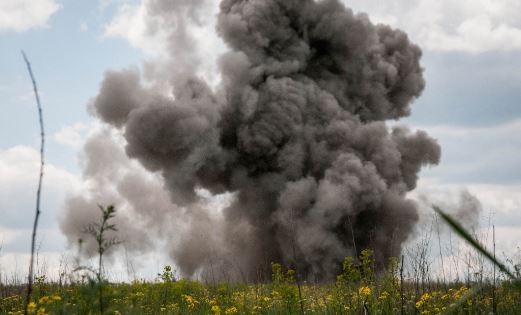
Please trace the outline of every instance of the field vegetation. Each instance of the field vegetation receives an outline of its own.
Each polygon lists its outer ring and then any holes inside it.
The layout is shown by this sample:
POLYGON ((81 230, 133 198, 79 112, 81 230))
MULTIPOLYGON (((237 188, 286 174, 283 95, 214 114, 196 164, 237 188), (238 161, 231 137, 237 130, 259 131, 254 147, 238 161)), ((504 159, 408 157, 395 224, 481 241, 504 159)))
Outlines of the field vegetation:
MULTIPOLYGON (((28 305, 28 314, 221 314, 518 314, 521 307, 521 292, 517 283, 504 277, 497 285, 488 280, 464 282, 411 281, 403 279, 401 262, 395 258, 390 259, 385 270, 376 272, 372 250, 364 250, 358 258, 347 257, 343 264, 343 270, 334 283, 322 284, 297 283, 295 271, 276 263, 272 263, 272 279, 270 283, 247 284, 215 283, 210 284, 182 279, 177 280, 171 267, 166 265, 155 281, 134 281, 130 283, 110 283, 105 279, 98 281, 97 274, 91 277, 82 277, 66 283, 46 280, 45 276, 36 276, 33 298, 28 305), (101 291, 104 299, 99 299, 101 291)), ((24 314, 24 286, 5 285, 1 287, 0 314, 24 314)))
POLYGON ((111 282, 103 265, 103 258, 107 250, 120 244, 119 240, 107 237, 105 231, 117 231, 117 227, 111 223, 117 212, 113 206, 100 207, 100 221, 85 227, 85 235, 96 240, 97 254, 93 266, 81 265, 78 256, 73 270, 62 269, 58 279, 49 280, 44 272, 37 266, 30 300, 26 299, 27 286, 15 277, 10 281, 0 273, 0 314, 188 314, 230 315, 235 314, 410 314, 521 314, 521 285, 519 281, 521 268, 511 260, 508 267, 497 259, 494 252, 489 252, 468 232, 442 210, 435 208, 437 215, 451 227, 452 231, 469 243, 474 255, 468 256, 467 277, 446 279, 446 272, 437 275, 433 272, 428 253, 431 249, 430 236, 422 238, 415 248, 406 250, 406 256, 390 258, 385 266, 376 262, 372 249, 363 249, 358 257, 346 257, 336 280, 325 283, 311 283, 300 280, 297 272, 278 263, 271 263, 271 281, 258 283, 240 283, 199 281, 177 278, 172 266, 165 266, 153 281, 139 280, 128 282, 111 282), (486 259, 490 261, 493 269, 485 268, 486 259), (404 260, 408 261, 408 266, 404 266, 404 260))

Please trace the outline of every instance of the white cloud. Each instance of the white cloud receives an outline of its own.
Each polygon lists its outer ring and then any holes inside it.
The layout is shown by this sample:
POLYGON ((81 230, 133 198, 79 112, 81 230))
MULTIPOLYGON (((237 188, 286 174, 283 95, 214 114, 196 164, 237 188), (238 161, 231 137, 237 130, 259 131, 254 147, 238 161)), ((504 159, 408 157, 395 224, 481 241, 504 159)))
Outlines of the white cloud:
MULTIPOLYGON (((32 228, 10 228, 2 227, 0 230, 0 243, 2 246, 2 252, 7 253, 27 253, 30 248, 32 232, 32 228)), ((36 242, 38 246, 40 253, 46 253, 55 251, 58 252, 63 250, 66 246, 66 240, 65 238, 56 227, 44 228, 40 227, 37 231, 37 237, 36 242)))
POLYGON ((155 55, 161 51, 165 51, 164 42, 161 38, 163 34, 157 33, 152 35, 147 33, 146 17, 147 15, 145 5, 146 4, 142 3, 139 5, 135 5, 123 4, 116 15, 109 24, 105 26, 104 35, 106 37, 117 37, 125 39, 134 47, 143 50, 146 54, 155 55))
MULTIPOLYGON (((38 259, 35 263, 35 272, 39 275, 43 274, 52 281, 58 281, 60 274, 64 272, 69 273, 72 271, 73 265, 72 253, 61 251, 54 251, 52 252, 40 252, 38 255, 38 259)), ((2 270, 3 275, 8 275, 10 281, 14 281, 16 279, 21 282, 26 281, 30 255, 26 253, 15 253, 11 252, 0 255, 0 270, 2 270)))
POLYGON ((478 53, 490 51, 516 51, 521 50, 521 2, 516 0, 421 0, 417 1, 401 0, 389 0, 384 2, 377 0, 344 0, 345 4, 357 11, 367 12, 373 21, 389 24, 404 29, 417 42, 424 48, 434 51, 456 51, 472 53, 478 53))
POLYGON ((85 141, 85 133, 88 128, 85 124, 79 122, 72 125, 63 127, 57 132, 53 136, 53 140, 60 144, 70 147, 74 149, 80 149, 83 145, 85 141))
MULTIPOLYGON (((366 12, 374 22, 383 23, 404 29, 411 37, 415 41, 428 50, 445 52, 456 51, 470 53, 480 53, 492 51, 521 51, 521 1, 513 0, 421 0, 417 1, 403 0, 342 0, 347 6, 351 7, 357 12, 366 12)), ((132 46, 141 49, 149 55, 157 55, 166 51, 164 34, 160 32, 148 32, 146 22, 149 17, 146 11, 146 0, 142 0, 140 4, 129 4, 122 1, 119 11, 110 23, 106 26, 104 36, 109 37, 119 37, 127 39, 132 46)), ((205 51, 215 51, 224 47, 216 35, 214 27, 218 1, 212 1, 213 5, 204 26, 192 30, 205 51)), ((110 3, 105 0, 100 3, 110 3)))
POLYGON ((22 32, 34 28, 42 27, 46 26, 49 18, 62 7, 54 0, 0 0, 0 31, 11 31, 22 32))
POLYGON ((218 36, 215 29, 218 1, 207 1, 201 9, 204 13, 204 17, 194 23, 189 19, 183 22, 194 45, 193 49, 184 47, 172 47, 170 36, 175 36, 174 24, 167 25, 159 18, 147 10, 150 0, 142 0, 137 4, 122 3, 119 7, 116 14, 109 23, 105 25, 103 38, 123 38, 133 47, 142 51, 146 57, 162 61, 183 60, 192 55, 200 56, 197 67, 200 75, 213 85, 217 80, 217 59, 220 54, 225 51, 225 45, 218 36))
MULTIPOLYGON (((30 228, 32 223, 31 219, 33 215, 40 161, 38 151, 33 148, 25 146, 18 146, 5 150, 0 150, 0 218, 0 234, 5 227, 14 228, 30 228)), ((45 172, 43 183, 41 210, 42 208, 41 227, 57 226, 57 217, 63 201, 67 193, 75 191, 80 185, 79 179, 72 174, 50 163, 46 163, 45 172)))
MULTIPOLYGON (((107 256, 104 260, 107 276, 111 281, 118 282, 128 282, 139 279, 146 279, 151 281, 157 278, 157 274, 161 272, 164 266, 173 264, 165 252, 155 252, 153 253, 138 255, 123 255, 116 257, 107 256)), ((77 275, 72 271, 76 266, 76 260, 77 254, 73 249, 51 250, 49 251, 42 248, 39 253, 37 262, 35 262, 36 273, 45 275, 49 281, 57 281, 65 273, 67 277, 77 275)), ((16 278, 20 281, 24 281, 27 274, 29 258, 28 249, 28 245, 26 253, 20 252, 0 252, 0 269, 3 276, 8 276, 10 281, 16 278)), ((95 267, 98 262, 94 259, 81 259, 81 265, 95 267)), ((44 240, 42 246, 46 245, 44 240)))
MULTIPOLYGON (((20 145, 0 151, 0 270, 4 274, 21 278, 25 277, 28 266, 30 241, 39 168, 39 152, 34 148, 20 145)), ((66 196, 81 193, 88 194, 88 182, 81 182, 80 178, 50 163, 46 163, 43 187, 40 223, 37 235, 37 244, 39 248, 39 264, 38 269, 49 277, 56 280, 59 275, 59 269, 64 267, 64 263, 68 263, 69 271, 73 268, 74 263, 72 258, 75 254, 74 250, 67 249, 67 242, 58 225, 59 217, 64 215, 62 207, 66 196)), ((153 279, 165 264, 171 264, 166 250, 152 253, 130 257, 119 255, 112 261, 107 256, 107 263, 109 267, 109 277, 113 279, 129 281, 135 278, 126 270, 130 264, 137 277, 142 278, 153 279), (140 262, 151 261, 149 257, 154 257, 151 271, 150 265, 140 262)), ((102 127, 97 124, 87 127, 78 123, 65 129, 79 129, 88 134, 94 133, 102 127)))
MULTIPOLYGON (((25 146, 16 146, 5 150, 0 150, 0 248, 0 270, 9 274, 22 276, 26 274, 28 258, 27 253, 30 246, 30 238, 35 208, 36 189, 40 164, 39 153, 36 149, 25 146)), ((65 239, 58 229, 58 217, 62 203, 67 193, 75 191, 81 186, 79 179, 67 171, 47 162, 43 182, 41 213, 37 238, 40 255, 40 267, 46 265, 50 268, 46 271, 55 275, 54 271, 59 267, 59 259, 65 248, 65 239)))

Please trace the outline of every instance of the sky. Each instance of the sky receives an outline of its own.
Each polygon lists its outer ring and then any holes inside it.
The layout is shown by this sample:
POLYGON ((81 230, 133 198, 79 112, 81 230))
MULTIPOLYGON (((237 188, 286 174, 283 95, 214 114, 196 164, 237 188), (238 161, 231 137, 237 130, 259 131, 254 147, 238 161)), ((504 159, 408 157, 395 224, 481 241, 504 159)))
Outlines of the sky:
MULTIPOLYGON (((162 46, 161 31, 151 35, 144 26, 147 15, 144 9, 146 0, 109 0, 87 1, 59 0, 0 0, 0 185, 0 269, 4 273, 25 273, 34 208, 39 162, 39 126, 32 88, 20 51, 25 50, 32 64, 43 104, 47 142, 46 153, 47 160, 38 241, 41 258, 52 270, 68 252, 68 244, 58 228, 64 200, 68 194, 81 189, 81 148, 87 136, 100 128, 100 123, 89 114, 88 105, 98 92, 105 71, 129 68, 142 68, 145 61, 163 57, 166 48, 162 46)), ((426 131, 439 141, 443 150, 440 165, 422 171, 418 187, 413 196, 428 196, 432 201, 449 202, 457 199, 460 191, 467 190, 479 199, 483 207, 481 223, 495 223, 499 249, 521 251, 521 101, 521 2, 514 0, 421 0, 412 2, 407 0, 342 0, 355 11, 367 13, 373 22, 389 24, 404 30, 423 50, 422 64, 427 85, 423 95, 413 103, 411 116, 398 122, 426 131)), ((214 62, 225 49, 214 29, 217 0, 207 7, 208 14, 194 34, 199 50, 207 56, 201 75, 215 84, 220 80, 214 62)), ((142 271, 144 276, 159 272, 161 265, 169 263, 168 258, 153 253, 154 267, 142 271)))

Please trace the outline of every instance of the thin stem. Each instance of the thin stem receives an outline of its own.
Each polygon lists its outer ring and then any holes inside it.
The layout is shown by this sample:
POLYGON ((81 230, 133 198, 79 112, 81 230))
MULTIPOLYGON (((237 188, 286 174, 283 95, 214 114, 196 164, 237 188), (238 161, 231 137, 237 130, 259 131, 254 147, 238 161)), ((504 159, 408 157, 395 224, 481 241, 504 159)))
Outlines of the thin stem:
POLYGON ((358 255, 358 253, 356 245, 355 237, 354 233, 354 229, 350 219, 350 217, 351 216, 347 215, 347 221, 350 227, 352 240, 355 253, 355 257, 359 256, 358 255))
POLYGON ((295 278, 298 290, 299 298, 300 311, 302 315, 304 315, 304 307, 301 288, 299 273, 299 269, 297 263, 295 239, 295 232, 293 210, 291 212, 291 218, 292 228, 291 235, 292 247, 293 257, 295 264, 296 278, 295 278))
MULTIPOLYGON (((496 291, 496 264, 493 264, 493 290, 492 294, 493 304, 493 314, 495 315, 497 314, 497 310, 496 291)), ((495 232, 495 227, 494 225, 492 226, 493 230, 493 256, 495 260, 496 258, 496 251, 495 232)))
POLYGON ((441 240, 439 227, 438 220, 438 216, 436 213, 434 217, 435 218, 437 237, 438 235, 438 241, 439 253, 441 262, 442 274, 445 291, 447 291, 447 285, 445 273, 444 263, 442 250, 441 245, 441 240))
POLYGON ((40 204, 45 162, 44 157, 45 138, 43 117, 43 113, 35 78, 29 61, 24 51, 21 51, 22 55, 27 67, 32 83, 38 110, 40 127, 40 134, 41 138, 40 149, 40 167, 38 185, 36 197, 36 207, 32 233, 31 248, 31 253, 29 265, 28 284, 24 310, 24 314, 28 315, 28 305, 29 305, 33 289, 33 276, 34 258, 36 235, 40 213, 40 204))
POLYGON ((404 267, 404 257, 402 254, 401 258, 400 277, 400 288, 401 306, 401 315, 404 315, 404 298, 403 285, 404 281, 403 277, 404 267))

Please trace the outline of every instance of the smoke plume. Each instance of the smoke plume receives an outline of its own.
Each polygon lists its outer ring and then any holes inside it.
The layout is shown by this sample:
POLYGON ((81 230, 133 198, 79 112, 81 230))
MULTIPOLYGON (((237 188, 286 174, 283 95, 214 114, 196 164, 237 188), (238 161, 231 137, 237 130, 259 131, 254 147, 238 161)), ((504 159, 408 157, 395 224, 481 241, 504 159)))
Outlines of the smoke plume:
POLYGON ((366 14, 355 14, 337 0, 222 0, 216 30, 230 50, 220 57, 221 84, 214 90, 197 75, 197 66, 187 59, 194 46, 181 22, 189 23, 175 11, 193 16, 205 1, 147 1, 150 10, 159 16, 163 26, 178 27, 168 39, 172 61, 162 73, 168 77, 150 72, 144 78, 136 69, 107 73, 92 108, 96 116, 123 135, 122 142, 112 142, 111 149, 95 148, 99 141, 109 141, 102 136, 94 137, 86 146, 84 176, 94 182, 88 195, 71 197, 62 228, 72 242, 76 236, 73 231, 82 223, 72 219, 85 208, 80 205, 108 201, 127 209, 141 220, 127 220, 126 242, 140 241, 135 250, 147 250, 147 236, 164 240, 171 256, 183 275, 232 280, 256 281, 265 279, 272 261, 292 266, 307 279, 328 280, 335 275, 343 258, 365 248, 373 249, 379 262, 398 254, 418 219, 416 204, 405 196, 415 188, 420 168, 440 162, 440 147, 423 131, 413 132, 403 126, 389 128, 385 122, 410 115, 410 104, 421 94, 425 84, 419 62, 421 51, 403 32, 384 25, 373 25, 366 14), (227 194, 221 211, 208 206, 208 196, 227 194), (118 171, 120 157, 136 171, 118 171), (156 85, 169 86, 169 94, 161 93, 156 85), (113 195, 105 187, 113 187, 113 195))
MULTIPOLYGON (((483 211, 483 207, 477 196, 465 189, 455 192, 455 188, 449 191, 445 189, 438 189, 434 187, 431 189, 420 193, 417 198, 419 209, 426 214, 434 215, 432 211, 432 205, 436 205, 452 217, 467 230, 474 231, 479 228, 480 223, 479 219, 483 211)), ((446 232, 451 231, 448 225, 444 224, 437 227, 437 231, 446 232)), ((424 216, 427 221, 430 216, 424 216)))

